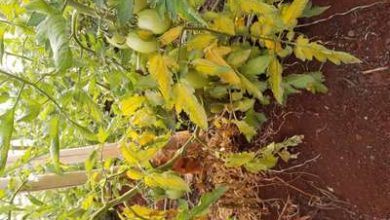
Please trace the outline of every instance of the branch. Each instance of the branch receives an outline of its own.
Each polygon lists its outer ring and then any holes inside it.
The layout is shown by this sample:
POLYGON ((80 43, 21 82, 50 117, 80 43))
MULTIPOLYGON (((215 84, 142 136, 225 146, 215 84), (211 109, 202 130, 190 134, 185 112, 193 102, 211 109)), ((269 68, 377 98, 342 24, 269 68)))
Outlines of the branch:
POLYGON ((37 90, 43 95, 47 97, 57 108, 65 117, 68 120, 77 127, 85 130, 85 129, 89 130, 77 122, 73 120, 56 100, 50 95, 45 91, 40 88, 35 84, 25 79, 18 76, 12 74, 4 70, 0 69, 0 73, 9 77, 12 79, 19 81, 27 85, 31 86, 37 90))
POLYGON ((122 203, 129 200, 139 192, 138 185, 136 185, 136 186, 119 197, 115 199, 110 201, 103 206, 94 213, 92 215, 90 218, 91 220, 95 220, 103 214, 112 207, 113 207, 122 203))
POLYGON ((71 0, 67 0, 67 5, 71 6, 72 7, 80 13, 91 17, 98 18, 102 18, 108 21, 113 22, 116 20, 114 16, 107 14, 100 13, 98 12, 94 9, 84 5, 78 2, 71 0))

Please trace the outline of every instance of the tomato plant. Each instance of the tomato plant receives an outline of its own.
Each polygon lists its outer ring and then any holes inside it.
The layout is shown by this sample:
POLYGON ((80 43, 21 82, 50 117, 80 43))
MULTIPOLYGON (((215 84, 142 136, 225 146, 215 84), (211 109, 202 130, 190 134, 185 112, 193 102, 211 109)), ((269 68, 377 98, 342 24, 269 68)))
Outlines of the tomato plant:
MULTIPOLYGON (((302 61, 329 61, 337 65, 361 62, 357 58, 345 52, 328 49, 318 41, 312 41, 302 33, 295 31, 299 18, 318 15, 327 8, 314 6, 307 0, 296 0, 289 2, 278 0, 238 0, 216 1, 192 0, 82 0, 9 0, 0 4, 0 53, 3 63, 0 73, 1 114, 0 143, 1 147, 0 174, 11 178, 6 189, 0 191, 1 204, 0 211, 10 218, 15 215, 31 219, 49 218, 64 219, 97 219, 106 217, 113 210, 124 219, 193 219, 205 215, 209 206, 228 189, 218 185, 215 190, 200 197, 198 204, 189 206, 183 196, 192 190, 190 185, 177 173, 170 169, 175 158, 160 166, 155 166, 151 161, 177 131, 188 130, 191 134, 187 142, 182 145, 175 156, 183 154, 189 143, 199 141, 199 135, 228 124, 233 125, 251 142, 265 117, 254 104, 266 105, 273 101, 283 105, 288 95, 304 90, 312 92, 326 92, 323 75, 318 71, 283 75, 285 59, 292 56, 302 61), (82 186, 62 190, 20 195, 22 202, 17 203, 15 197, 25 182, 34 175, 53 172, 60 175, 73 170, 85 170, 89 180, 82 186), (84 164, 66 165, 61 163, 60 149, 103 143, 118 142, 123 160, 102 160, 94 152, 84 164), (24 155, 13 164, 7 164, 8 155, 16 140, 23 143, 24 155), (166 198, 177 202, 173 210, 152 210, 153 204, 166 198), (36 157, 48 153, 52 156, 45 165, 29 167, 29 161, 36 157), (141 193, 145 204, 127 205, 126 201, 141 193), (132 188, 123 192, 124 186, 132 188)), ((282 143, 271 144, 258 152, 246 152, 222 156, 229 168, 243 166, 250 172, 266 171, 275 165, 279 156, 286 161, 291 157, 286 148, 299 144, 301 136, 295 136, 282 143)))

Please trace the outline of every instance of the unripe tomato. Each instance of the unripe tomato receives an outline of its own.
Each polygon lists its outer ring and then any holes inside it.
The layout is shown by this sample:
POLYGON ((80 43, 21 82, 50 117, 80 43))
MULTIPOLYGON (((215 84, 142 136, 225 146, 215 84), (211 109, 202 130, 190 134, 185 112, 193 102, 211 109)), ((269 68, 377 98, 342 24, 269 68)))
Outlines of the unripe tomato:
POLYGON ((134 32, 130 32, 126 38, 126 43, 129 47, 138 52, 143 53, 151 53, 156 51, 157 49, 157 41, 153 39, 154 40, 144 40, 139 37, 137 33, 134 32))
POLYGON ((158 12, 152 9, 146 9, 138 13, 138 22, 137 24, 139 28, 151 31, 155 34, 161 34, 168 30, 170 26, 170 19, 165 16, 161 17, 158 12))

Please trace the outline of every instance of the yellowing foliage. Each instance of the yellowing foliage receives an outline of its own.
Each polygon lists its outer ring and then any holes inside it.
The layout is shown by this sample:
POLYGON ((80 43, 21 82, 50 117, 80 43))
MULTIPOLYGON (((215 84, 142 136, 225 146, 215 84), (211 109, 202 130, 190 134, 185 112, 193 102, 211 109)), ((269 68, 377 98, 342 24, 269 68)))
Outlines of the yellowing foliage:
POLYGON ((183 26, 177 26, 173 28, 172 28, 166 32, 161 36, 160 41, 162 45, 167 45, 171 43, 178 38, 181 34, 183 30, 183 26))
POLYGON ((163 96, 166 100, 169 100, 171 96, 171 86, 173 82, 172 79, 172 75, 168 68, 168 67, 162 55, 156 53, 150 57, 148 65, 149 64, 148 68, 150 73, 153 77, 158 83, 159 84, 159 88, 163 96))
POLYGON ((188 50, 203 49, 210 45, 213 42, 217 40, 217 37, 215 35, 205 32, 207 33, 203 33, 195 35, 193 38, 188 41, 187 46, 188 50))
POLYGON ((268 70, 269 80, 270 86, 271 84, 271 89, 273 93, 276 100, 281 104, 283 103, 283 99, 284 91, 282 83, 282 76, 283 68, 277 58, 274 58, 271 62, 268 70))
POLYGON ((201 128, 207 130, 208 124, 207 120, 207 116, 203 106, 199 103, 195 95, 194 96, 194 91, 191 87, 186 84, 179 82, 174 86, 175 102, 175 106, 177 114, 178 114, 183 111, 187 113, 192 121, 201 128))
POLYGON ((239 1, 241 10, 245 12, 246 13, 268 14, 271 13, 276 12, 276 8, 273 6, 269 4, 265 3, 261 1, 255 0, 237 0, 239 1))
POLYGON ((331 50, 315 42, 309 42, 309 39, 301 35, 296 39, 296 44, 294 48, 294 53, 296 57, 304 61, 307 60, 312 60, 314 56, 318 61, 323 62, 329 60, 335 64, 338 65, 342 63, 349 64, 362 62, 357 58, 347 53, 338 51, 331 50))
POLYGON ((287 27, 291 27, 295 25, 297 23, 297 19, 301 16, 309 0, 294 0, 286 9, 282 11, 282 18, 284 22, 284 23, 287 27))
POLYGON ((120 102, 120 108, 123 115, 127 116, 132 115, 135 111, 141 107, 145 100, 146 99, 142 96, 136 95, 134 96, 128 97, 124 99, 120 102))
POLYGON ((224 59, 222 56, 227 54, 227 53, 231 51, 231 49, 230 48, 222 47, 223 48, 219 47, 210 46, 212 47, 208 47, 205 51, 205 55, 206 59, 211 61, 219 65, 227 67, 229 70, 225 72, 220 73, 219 76, 221 78, 222 82, 227 83, 234 85, 240 84, 240 80, 238 76, 235 72, 230 66, 224 59))

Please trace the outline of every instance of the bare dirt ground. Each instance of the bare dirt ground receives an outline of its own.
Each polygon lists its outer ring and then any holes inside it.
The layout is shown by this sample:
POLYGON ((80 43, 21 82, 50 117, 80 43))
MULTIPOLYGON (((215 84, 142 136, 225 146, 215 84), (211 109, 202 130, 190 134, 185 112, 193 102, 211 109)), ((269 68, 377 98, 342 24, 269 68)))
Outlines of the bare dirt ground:
MULTIPOLYGON (((288 184, 265 188, 261 198, 270 198, 278 196, 290 201, 299 207, 300 216, 305 216, 309 219, 353 220, 357 219, 372 220, 390 220, 390 1, 360 9, 355 7, 379 2, 374 0, 316 0, 315 4, 333 6, 319 18, 324 18, 356 8, 353 12, 302 28, 299 31, 327 43, 328 47, 349 52, 360 58, 364 63, 357 65, 347 65, 337 66, 327 63, 322 69, 325 75, 329 92, 323 95, 304 93, 290 97, 285 107, 273 106, 269 111, 273 116, 263 132, 270 128, 276 129, 280 128, 279 132, 269 138, 279 140, 297 134, 305 134, 305 141, 298 151, 300 152, 299 159, 290 163, 286 167, 301 164, 319 155, 316 161, 282 175, 288 184), (318 202, 299 191, 325 198, 318 202)), ((268 219, 296 219, 281 215, 282 209, 278 208, 268 219)), ((304 71, 306 66, 297 64, 293 69, 304 71)))

